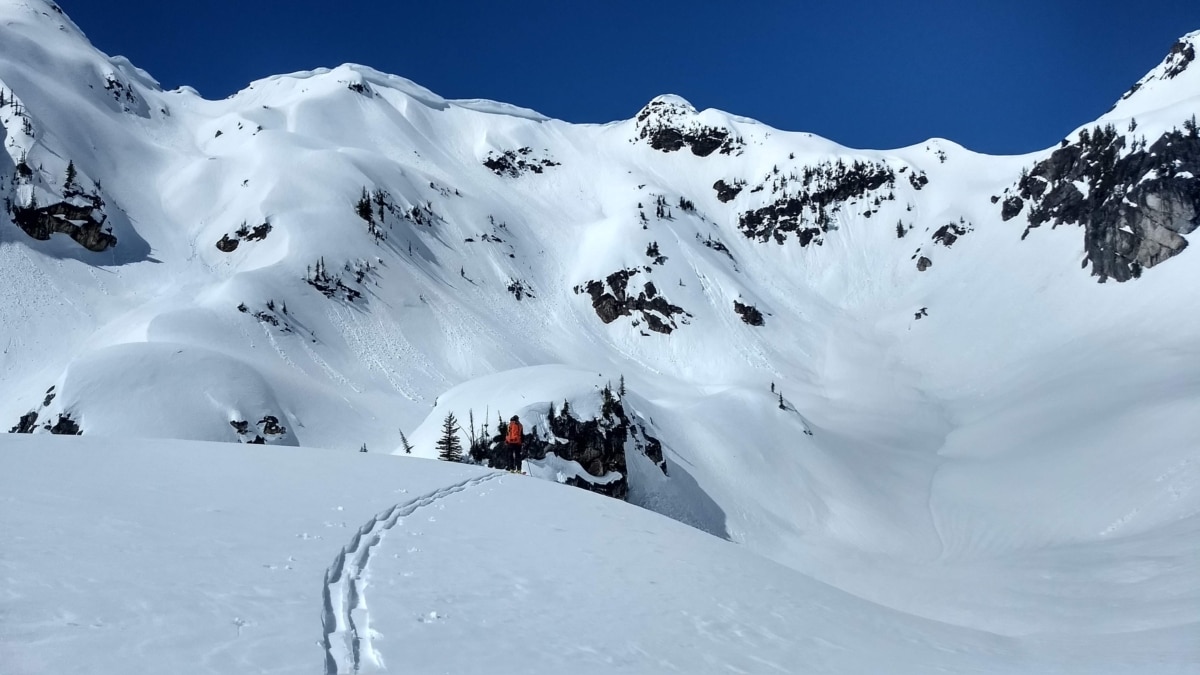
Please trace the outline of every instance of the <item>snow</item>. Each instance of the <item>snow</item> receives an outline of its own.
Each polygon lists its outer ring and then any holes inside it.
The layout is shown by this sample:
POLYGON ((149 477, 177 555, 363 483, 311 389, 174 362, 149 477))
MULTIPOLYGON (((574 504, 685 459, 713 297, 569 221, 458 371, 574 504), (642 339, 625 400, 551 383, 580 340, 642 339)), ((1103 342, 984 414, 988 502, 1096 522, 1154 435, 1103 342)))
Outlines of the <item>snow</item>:
MULTIPOLYGON (((329 656, 336 670, 350 668, 349 623, 360 633, 359 667, 419 672, 933 672, 1197 672, 1200 572, 1200 316, 1193 312, 1200 275, 1190 249, 1126 284, 1098 284, 1078 267, 1084 241, 1078 227, 1040 228, 1028 237, 991 202, 1052 149, 1020 157, 984 157, 943 139, 892 150, 855 150, 662 96, 688 125, 707 125, 745 139, 742 154, 660 153, 636 138, 636 120, 578 127, 503 103, 447 100, 407 80, 354 65, 267 78, 220 102, 185 87, 168 93, 126 60, 102 55, 43 0, 0 0, 0 86, 30 114, 31 135, 11 105, 0 109, 0 185, 8 186, 23 153, 38 174, 10 197, 52 199, 71 160, 85 189, 99 179, 118 247, 92 254, 61 234, 41 243, 0 218, 0 420, 38 412, 38 434, 0 443, 4 591, 0 660, 22 672, 313 672, 329 656), (635 451, 628 454, 629 500, 643 510, 551 483, 582 469, 556 460, 527 467, 548 481, 481 470, 385 455, 401 448, 400 432, 428 459, 446 413, 482 424, 518 413, 531 430, 565 400, 582 417, 598 413, 600 389, 626 378, 625 408, 664 446, 667 475, 635 451), (884 163, 898 173, 893 200, 847 204, 819 247, 750 240, 737 229, 739 214, 772 203, 771 176, 840 160, 884 163), (602 324, 581 286, 627 269, 634 297, 647 283, 688 313, 667 336, 630 317, 602 324), (392 203, 375 241, 353 208, 364 188, 386 190, 392 203), (523 147, 543 167, 516 177, 495 175, 481 161, 523 147), (318 261, 362 297, 327 297, 304 280, 318 261), (40 427, 67 413, 82 427, 82 439, 50 439, 40 427), (214 245, 244 224, 272 231, 225 254, 214 245), (235 446, 261 432, 269 416, 287 430, 264 439, 281 447, 235 446), (751 328, 732 311, 734 299, 762 310, 766 325, 751 328), (930 239, 945 223, 971 225, 951 248, 930 239), (735 201, 717 201, 715 181, 747 181, 735 201), (639 219, 660 196, 673 217, 639 219), (533 293, 518 300, 507 288, 518 279, 533 293), (920 172, 930 183, 917 191, 907 177, 920 172), (104 89, 111 74, 129 96, 104 89)), ((1153 137, 1195 114, 1197 65, 1168 80, 1155 68, 1145 85, 1098 122, 1153 137)))
MULTIPOLYGON (((1195 661, 1194 643, 1178 631, 1152 631, 1083 643, 1077 634, 1014 639, 910 616, 868 602, 656 514, 587 492, 510 474, 416 459, 309 449, 42 437, 0 439, 0 485, 6 516, 0 523, 7 546, 1 559, 6 580, 5 628, 0 637, 7 672, 170 672, 174 673, 277 672, 639 673, 648 672, 1146 672, 1186 672, 1195 661)), ((1121 581, 1137 584, 1138 571, 1127 567, 1121 581)))
POLYGON ((565 484, 569 479, 580 479, 596 485, 606 485, 620 480, 623 476, 618 472, 608 472, 601 476, 594 476, 590 474, 576 461, 563 459, 550 453, 544 460, 526 459, 522 468, 530 476, 565 484))

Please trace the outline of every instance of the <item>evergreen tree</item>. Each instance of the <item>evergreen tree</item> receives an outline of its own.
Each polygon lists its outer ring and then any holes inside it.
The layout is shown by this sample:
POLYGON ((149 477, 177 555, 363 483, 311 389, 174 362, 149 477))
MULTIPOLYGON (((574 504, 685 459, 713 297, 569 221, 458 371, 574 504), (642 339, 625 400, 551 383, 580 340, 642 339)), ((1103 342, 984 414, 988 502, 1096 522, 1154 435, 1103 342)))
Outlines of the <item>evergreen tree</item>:
POLYGON ((408 441, 403 431, 400 429, 400 433, 402 444, 403 449, 404 447, 405 454, 412 454, 413 447, 408 441))
POLYGON ((785 410, 787 409, 783 398, 781 390, 778 395, 779 403, 778 405, 780 410, 785 410))
POLYGON ((64 196, 69 197, 80 191, 77 182, 77 171, 71 159, 68 164, 64 181, 64 196))
POLYGON ((458 430, 457 420, 452 412, 447 414, 443 423, 442 434, 436 445, 439 459, 444 461, 461 462, 463 458, 463 450, 457 434, 458 430))
POLYGON ((620 376, 618 392, 619 397, 623 399, 626 394, 626 388, 625 379, 623 375, 620 376))
POLYGON ((356 214, 365 221, 373 225, 374 221, 374 215, 372 207, 371 200, 366 187, 363 187, 360 199, 356 204, 355 209, 356 214))
POLYGON ((601 413, 603 418, 611 418, 612 416, 615 401, 613 395, 610 385, 607 384, 601 391, 602 397, 602 409, 601 413))

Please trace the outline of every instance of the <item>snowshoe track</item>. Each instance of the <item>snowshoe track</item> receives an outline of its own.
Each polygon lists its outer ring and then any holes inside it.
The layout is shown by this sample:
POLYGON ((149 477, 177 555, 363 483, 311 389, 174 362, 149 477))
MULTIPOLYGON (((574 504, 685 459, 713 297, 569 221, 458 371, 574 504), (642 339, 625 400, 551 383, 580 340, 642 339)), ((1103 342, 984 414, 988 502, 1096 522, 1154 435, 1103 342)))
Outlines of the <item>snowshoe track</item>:
POLYGON ((374 667, 382 667, 382 660, 373 645, 365 594, 367 584, 365 578, 372 550, 399 520, 452 494, 458 493, 504 475, 504 472, 495 472, 447 486, 386 509, 357 529, 350 541, 343 547, 325 572, 322 592, 323 602, 322 625, 326 675, 358 673, 365 657, 374 667))

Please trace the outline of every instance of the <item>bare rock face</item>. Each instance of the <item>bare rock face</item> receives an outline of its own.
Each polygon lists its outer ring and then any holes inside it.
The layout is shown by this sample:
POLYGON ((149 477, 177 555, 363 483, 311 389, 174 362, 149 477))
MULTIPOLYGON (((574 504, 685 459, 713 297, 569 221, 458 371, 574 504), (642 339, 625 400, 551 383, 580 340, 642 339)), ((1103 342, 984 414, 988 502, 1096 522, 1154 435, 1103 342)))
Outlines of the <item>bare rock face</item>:
POLYGON ((43 207, 34 206, 13 208, 13 221, 32 238, 45 241, 54 233, 65 233, 82 246, 94 252, 101 252, 118 243, 110 231, 104 229, 104 216, 100 211, 92 206, 81 206, 64 201, 43 207))
POLYGON ((575 293, 586 291, 592 300, 593 307, 601 321, 608 324, 623 316, 636 316, 635 326, 643 322, 649 330, 668 335, 677 328, 676 316, 684 323, 690 315, 681 308, 672 304, 661 295, 652 281, 644 282, 642 290, 635 297, 629 289, 629 283, 632 277, 641 273, 637 267, 611 273, 603 282, 594 280, 581 287, 575 287, 575 293))
POLYGON ((764 318, 762 312, 752 305, 747 305, 735 300, 734 303, 734 309, 740 316, 745 323, 752 326, 760 327, 764 325, 764 318))
POLYGON ((743 187, 735 182, 732 186, 722 179, 715 182, 713 188, 717 194, 717 199, 723 203, 726 203, 734 199, 742 191, 743 187))
MULTIPOLYGON (((762 207, 739 214, 738 227, 746 237, 765 242, 773 240, 782 245, 794 234, 801 247, 824 244, 823 236, 833 225, 837 213, 864 204, 869 209, 895 198, 896 173, 887 163, 855 161, 848 164, 841 160, 804 167, 802 172, 785 173, 777 172, 768 185, 775 200, 762 207)), ((752 191, 765 190, 766 184, 752 191)))
POLYGON ((744 146, 742 139, 733 135, 730 130, 701 123, 697 118, 698 113, 688 102, 678 96, 659 96, 648 103, 636 116, 637 140, 646 140, 653 149, 669 153, 688 147, 695 156, 706 157, 718 151, 722 154, 733 154, 739 152, 744 146))
MULTIPOLYGON (((552 404, 547 419, 548 429, 529 429, 523 437, 522 450, 525 459, 543 460, 550 455, 578 463, 588 475, 568 477, 566 484, 624 500, 628 492, 627 451, 637 452, 648 458, 666 475, 667 469, 660 441, 647 433, 645 427, 630 420, 619 396, 608 387, 601 391, 602 407, 599 416, 589 419, 578 419, 566 404, 556 412, 552 404), (616 480, 601 481, 612 474, 621 474, 616 480)), ((501 422, 495 434, 481 440, 469 449, 473 460, 497 468, 514 470, 506 443, 507 423, 501 422)))
POLYGON ((1029 223, 1025 233, 1046 223, 1083 225, 1085 250, 1094 275, 1102 282, 1110 278, 1120 282, 1139 277, 1144 269, 1156 266, 1182 252, 1188 243, 1184 236, 1200 226, 1200 134, 1193 122, 1182 131, 1173 131, 1163 135, 1147 148, 1118 134, 1112 126, 1083 131, 1077 141, 1061 147, 1023 176, 1017 186, 1019 197, 1006 198, 1002 215, 1007 220, 1025 211, 1029 223), (1079 188, 1086 185, 1086 195, 1079 188))

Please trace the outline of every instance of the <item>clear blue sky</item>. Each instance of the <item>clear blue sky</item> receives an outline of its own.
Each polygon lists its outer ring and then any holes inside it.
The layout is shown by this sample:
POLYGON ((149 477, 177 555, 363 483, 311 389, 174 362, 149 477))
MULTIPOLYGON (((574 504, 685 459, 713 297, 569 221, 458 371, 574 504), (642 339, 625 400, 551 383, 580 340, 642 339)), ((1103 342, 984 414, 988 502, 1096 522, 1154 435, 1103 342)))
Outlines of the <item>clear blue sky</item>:
POLYGON ((224 98, 258 77, 354 62, 406 77, 448 98, 489 98, 517 104, 572 122, 603 122, 632 117, 647 100, 660 93, 678 93, 700 108, 712 107, 755 118, 782 129, 813 132, 854 147, 892 149, 940 135, 982 152, 1017 153, 1050 147, 1075 127, 1099 116, 1142 75, 1162 60, 1177 37, 1200 28, 1200 0, 1020 0, 782 1, 710 2, 706 0, 538 0, 506 2, 475 0, 237 0, 58 0, 60 4, 101 50, 126 56, 170 88, 186 84, 210 98, 224 98))

